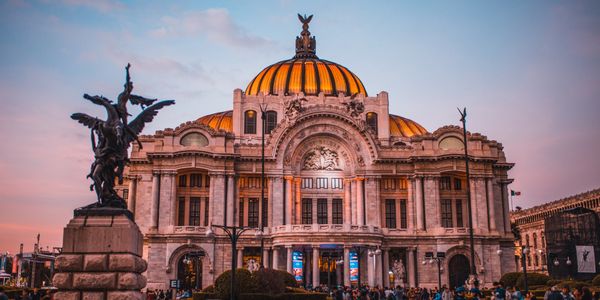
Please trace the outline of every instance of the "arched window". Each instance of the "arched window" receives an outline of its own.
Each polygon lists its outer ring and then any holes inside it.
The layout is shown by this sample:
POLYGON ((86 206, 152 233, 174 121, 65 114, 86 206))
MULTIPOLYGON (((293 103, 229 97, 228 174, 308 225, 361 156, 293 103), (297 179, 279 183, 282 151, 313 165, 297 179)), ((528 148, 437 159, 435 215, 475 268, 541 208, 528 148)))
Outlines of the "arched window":
POLYGON ((373 112, 368 112, 366 115, 366 120, 367 126, 371 129, 377 134, 378 130, 377 113, 373 112))
POLYGON ((439 148, 443 150, 460 150, 464 149, 463 141, 462 140, 458 138, 453 136, 450 136, 443 139, 439 142, 439 148))
POLYGON ((187 134, 181 138, 180 143, 181 145, 186 146, 207 146, 208 144, 208 140, 203 134, 195 132, 193 132, 187 134))
POLYGON ((526 235, 526 246, 529 247, 530 243, 529 235, 527 233, 526 235))
POLYGON ((257 120, 256 111, 252 110, 249 110, 245 112, 244 121, 244 133, 247 134, 256 134, 256 128, 257 120))
POLYGON ((272 130, 276 127, 277 123, 277 112, 275 111, 268 111, 266 112, 265 129, 265 134, 270 134, 272 130))
POLYGON ((545 238, 544 231, 542 231, 541 234, 541 247, 544 248, 545 248, 545 238))
POLYGON ((536 248, 537 248, 537 233, 533 233, 533 247, 536 248))

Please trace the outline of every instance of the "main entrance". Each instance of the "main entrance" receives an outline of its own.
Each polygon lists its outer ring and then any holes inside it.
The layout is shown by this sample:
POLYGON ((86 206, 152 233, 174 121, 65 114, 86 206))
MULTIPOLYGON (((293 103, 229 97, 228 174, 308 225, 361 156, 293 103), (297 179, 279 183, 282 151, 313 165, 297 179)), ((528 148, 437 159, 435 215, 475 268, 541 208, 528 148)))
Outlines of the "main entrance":
POLYGON ((449 281, 450 287, 455 288, 464 285, 469 276, 469 272, 470 268, 469 260, 465 256, 461 254, 456 254, 458 255, 453 256, 448 263, 449 275, 449 281))
POLYGON ((180 288, 185 289, 202 289, 202 259, 205 255, 203 251, 197 251, 188 253, 180 258, 178 262, 177 274, 177 278, 181 284, 180 288))

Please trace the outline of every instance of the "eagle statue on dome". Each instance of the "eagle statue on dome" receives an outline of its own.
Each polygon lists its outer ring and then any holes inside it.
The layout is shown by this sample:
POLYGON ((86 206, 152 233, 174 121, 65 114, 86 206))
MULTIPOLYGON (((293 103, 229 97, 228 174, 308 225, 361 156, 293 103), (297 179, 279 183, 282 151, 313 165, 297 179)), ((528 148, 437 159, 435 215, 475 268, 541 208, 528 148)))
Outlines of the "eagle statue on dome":
POLYGON ((315 36, 311 37, 311 34, 308 29, 309 28, 309 24, 313 17, 313 15, 306 17, 306 15, 302 16, 303 15, 298 14, 298 18, 303 25, 302 26, 303 31, 301 33, 301 37, 296 36, 296 57, 299 58, 311 57, 315 57, 316 49, 316 41, 315 36))
POLYGON ((94 159, 87 178, 91 178, 93 182, 89 189, 95 191, 97 196, 97 202, 84 208, 110 207, 117 208, 126 208, 126 201, 118 195, 114 189, 116 177, 121 185, 123 182, 123 173, 125 165, 129 162, 128 151, 131 143, 136 141, 141 148, 138 136, 146 124, 152 121, 160 109, 175 103, 175 100, 166 100, 154 103, 158 99, 150 99, 131 94, 133 87, 129 73, 130 64, 126 65, 126 81, 123 92, 119 95, 116 103, 102 96, 91 96, 84 93, 83 98, 105 108, 107 113, 107 120, 102 120, 83 113, 74 113, 70 117, 91 129, 92 149, 94 153, 94 159), (133 121, 127 122, 129 114, 126 105, 128 101, 135 105, 140 105, 143 109, 133 121))

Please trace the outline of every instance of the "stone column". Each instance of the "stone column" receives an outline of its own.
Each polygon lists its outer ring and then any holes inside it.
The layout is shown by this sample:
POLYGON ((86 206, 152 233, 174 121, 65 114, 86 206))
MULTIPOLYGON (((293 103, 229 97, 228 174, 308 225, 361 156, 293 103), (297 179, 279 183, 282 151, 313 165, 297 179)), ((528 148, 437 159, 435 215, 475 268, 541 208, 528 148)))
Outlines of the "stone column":
POLYGON ((295 189, 295 201, 296 217, 295 215, 296 224, 301 224, 301 197, 301 180, 300 178, 296 178, 294 179, 295 189))
POLYGON ((292 253, 293 249, 291 245, 287 245, 286 247, 287 255, 287 259, 286 257, 287 263, 287 272, 291 274, 293 274, 292 265, 292 253))
POLYGON ((417 177, 416 179, 415 177, 415 189, 416 193, 415 194, 416 210, 417 230, 424 230, 424 225, 423 212, 424 214, 423 199, 422 178, 417 177))
POLYGON ((343 269, 344 282, 344 286, 349 286, 351 285, 350 276, 350 269, 349 265, 350 255, 350 247, 348 247, 344 246, 343 269))
POLYGON ((96 215, 100 213, 88 211, 77 212, 75 216, 64 229, 62 253, 55 260, 56 273, 53 278, 53 284, 60 290, 55 295, 55 299, 96 299, 100 300, 115 299, 143 299, 140 290, 146 286, 146 278, 140 274, 146 270, 147 264, 141 257, 144 237, 137 226, 124 211, 109 211, 109 215, 96 215))
POLYGON ((357 212, 357 224, 360 225, 365 225, 364 220, 365 216, 364 215, 364 209, 363 186, 364 178, 357 178, 356 181, 357 186, 356 190, 357 212))
POLYGON ((357 223, 358 225, 358 219, 357 214, 358 216, 357 192, 356 194, 357 188, 357 183, 355 179, 354 178, 351 182, 351 197, 352 217, 352 224, 356 225, 357 223))
POLYGON ((263 256, 264 262, 261 262, 262 265, 266 268, 270 267, 269 266, 269 249, 268 247, 264 247, 263 252, 263 256))
POLYGON ((277 247, 273 247, 272 258, 272 268, 276 270, 279 270, 279 248, 277 247))
POLYGON ((406 259, 407 263, 407 271, 408 283, 409 287, 415 287, 416 285, 416 276, 415 278, 416 270, 416 265, 414 253, 415 253, 415 248, 410 247, 412 248, 407 248, 406 255, 407 255, 406 259))
POLYGON ((234 224, 235 202, 234 204, 235 199, 234 194, 235 190, 234 187, 235 183, 233 175, 227 175, 227 197, 226 202, 227 207, 226 212, 227 210, 226 217, 226 225, 232 226, 234 224))
POLYGON ((507 184, 513 182, 511 181, 507 182, 503 182, 500 184, 502 199, 503 203, 505 203, 504 208, 504 225, 506 229, 506 234, 510 234, 511 232, 510 217, 509 206, 510 208, 509 199, 509 192, 507 188, 507 184))
POLYGON ((285 224, 288 225, 292 224, 293 216, 293 209, 294 205, 293 200, 293 188, 292 190, 293 177, 291 176, 287 176, 285 177, 286 193, 286 201, 285 224))
POLYGON ((382 276, 382 268, 383 270, 382 262, 382 258, 383 252, 379 255, 375 255, 375 259, 376 263, 374 270, 374 277, 376 285, 382 286, 383 285, 382 276))
POLYGON ((319 247, 313 244, 312 249, 312 279, 313 287, 316 287, 320 285, 320 281, 319 260, 319 247))
POLYGON ((213 222, 213 213, 215 204, 214 191, 215 183, 215 179, 213 175, 209 173, 208 176, 210 176, 209 189, 209 206, 208 210, 209 220, 208 219, 209 226, 214 223, 213 222))
POLYGON ((268 207, 267 212, 267 224, 264 224, 265 227, 272 227, 274 223, 274 213, 273 211, 274 207, 273 194, 274 178, 272 177, 267 177, 267 196, 266 194, 268 207))
POLYGON ((284 203, 285 199, 283 199, 283 194, 283 188, 284 190, 282 177, 274 177, 272 186, 273 190, 270 194, 271 195, 271 199, 273 211, 273 217, 272 226, 279 226, 285 223, 284 217, 285 217, 284 207, 284 203))
POLYGON ((435 177, 428 177, 422 179, 424 188, 422 195, 425 203, 424 206, 428 209, 423 209, 422 213, 424 216, 424 228, 430 229, 437 228, 441 227, 441 215, 439 212, 440 203, 439 194, 439 178, 435 177))
POLYGON ((352 214, 351 193, 351 180, 349 179, 344 179, 344 208, 343 223, 346 224, 351 224, 352 222, 352 214))
POLYGON ((492 231, 496 231, 496 222, 495 205, 492 178, 488 178, 486 182, 487 190, 487 194, 488 206, 489 210, 488 213, 490 225, 489 230, 492 231))
POLYGON ((237 250, 237 268, 243 268, 243 253, 244 247, 238 247, 237 250))
POLYGON ((170 215, 169 225, 173 231, 172 227, 176 225, 177 223, 177 179, 176 172, 173 172, 169 175, 171 179, 170 184, 170 198, 169 203, 170 201, 171 217, 170 215))
POLYGON ((383 275, 383 286, 386 287, 390 287, 389 274, 390 266, 389 253, 389 249, 384 248, 383 250, 382 248, 383 262, 383 266, 381 272, 382 277, 383 275))
POLYGON ((375 272, 376 256, 373 252, 371 256, 368 252, 372 250, 368 250, 366 255, 367 261, 367 268, 368 284, 370 287, 374 287, 376 282, 375 277, 375 272))
POLYGON ((411 233, 415 227, 415 197, 414 192, 415 194, 414 182, 411 178, 407 178, 408 182, 407 183, 407 197, 406 201, 407 211, 407 228, 411 233))
POLYGON ((129 177, 130 180, 128 190, 128 197, 127 202, 128 206, 128 210, 132 212, 135 217, 136 194, 137 184, 138 177, 135 175, 133 175, 129 177))
POLYGON ((154 173, 153 171, 152 191, 151 214, 151 229, 155 229, 154 230, 158 229, 158 217, 160 190, 160 172, 156 171, 154 173))
MULTIPOLYGON (((471 208, 471 215, 473 227, 474 232, 476 232, 479 227, 479 223, 477 211, 478 211, 478 202, 484 200, 479 198, 480 194, 478 193, 480 189, 480 184, 479 186, 480 179, 476 178, 471 178, 470 181, 470 186, 471 208)), ((468 218, 465 223, 466 223, 468 228, 468 218)), ((467 209, 469 203, 465 203, 467 204, 467 209)))

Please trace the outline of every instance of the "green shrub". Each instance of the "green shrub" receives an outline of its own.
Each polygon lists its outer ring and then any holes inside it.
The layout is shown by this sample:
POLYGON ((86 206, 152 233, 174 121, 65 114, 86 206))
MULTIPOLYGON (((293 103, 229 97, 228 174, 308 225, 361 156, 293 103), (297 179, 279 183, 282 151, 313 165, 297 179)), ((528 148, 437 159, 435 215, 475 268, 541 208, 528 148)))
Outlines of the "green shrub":
POLYGON ((260 292, 264 294, 275 295, 280 294, 285 292, 286 286, 284 282, 284 277, 280 276, 280 272, 278 272, 272 269, 260 269, 252 274, 255 278, 257 283, 260 288, 260 292))
MULTIPOLYGON (((545 286, 550 279, 548 275, 543 274, 539 273, 528 273, 527 275, 527 279, 528 287, 539 286, 545 286)), ((515 286, 516 286, 521 289, 524 289, 524 276, 521 274, 516 281, 515 286)))
POLYGON ((563 280, 555 279, 551 279, 549 280, 548 280, 546 284, 548 287, 552 287, 561 283, 562 281, 563 280))
MULTIPOLYGON (((252 293, 258 291, 258 285, 254 276, 246 269, 241 268, 236 270, 236 288, 235 290, 237 295, 242 291, 246 293, 252 293)), ((222 273, 215 281, 215 293, 219 299, 230 299, 231 284, 231 271, 229 270, 222 273)))
POLYGON ((503 285, 505 287, 513 287, 515 286, 518 279, 522 274, 521 272, 508 272, 510 273, 506 273, 501 277, 500 281, 503 285))
POLYGON ((298 283, 293 275, 287 272, 288 271, 278 270, 274 270, 282 279, 283 277, 283 281, 286 287, 299 287, 298 283))
POLYGON ((593 286, 600 287, 600 274, 598 275, 597 275, 593 278, 592 283, 593 286))
POLYGON ((570 280, 565 280, 558 284, 560 288, 567 287, 571 290, 576 289, 574 288, 580 289, 586 286, 587 286, 591 285, 585 282, 570 280))
POLYGON ((213 293, 209 293, 202 292, 198 293, 194 293, 192 299, 195 300, 201 300, 216 299, 217 297, 217 295, 213 293))

